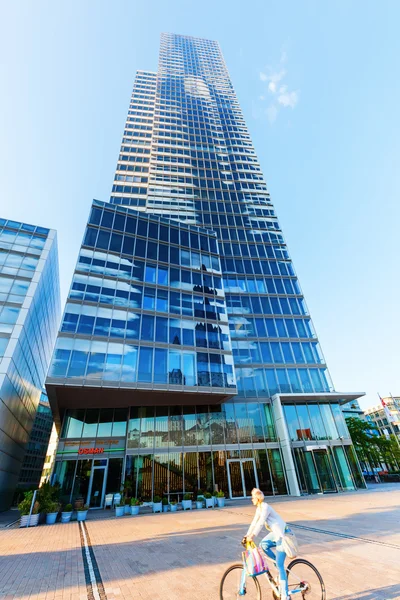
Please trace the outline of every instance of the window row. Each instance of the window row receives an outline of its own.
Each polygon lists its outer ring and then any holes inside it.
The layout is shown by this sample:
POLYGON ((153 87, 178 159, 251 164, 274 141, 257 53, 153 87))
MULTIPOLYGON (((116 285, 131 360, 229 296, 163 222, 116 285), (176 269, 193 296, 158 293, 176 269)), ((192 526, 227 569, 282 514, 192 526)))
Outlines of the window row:
POLYGON ((131 280, 139 282, 151 283, 189 291, 195 291, 212 295, 223 295, 222 281, 221 277, 203 272, 197 272, 175 267, 167 268, 151 262, 145 263, 138 259, 122 257, 97 251, 92 251, 85 249, 81 249, 76 270, 97 274, 131 280))
POLYGON ((243 338, 247 337, 266 338, 315 338, 316 336, 309 318, 298 318, 294 319, 286 318, 257 318, 231 316, 229 319, 229 326, 232 338, 243 338))
POLYGON ((73 304, 68 304, 60 331, 81 335, 105 337, 153 342, 227 350, 231 351, 231 346, 228 326, 183 319, 175 319, 152 315, 132 313, 114 309, 109 309, 73 304))
POLYGON ((61 435, 61 438, 75 438, 116 437, 126 437, 127 420, 129 416, 129 409, 125 408, 109 408, 95 409, 68 409, 64 417, 61 435))
POLYGON ((37 266, 39 258, 38 257, 26 255, 10 251, 10 252, 5 251, 0 248, 0 267, 29 270, 30 271, 34 271, 37 266))
POLYGON ((227 403, 215 406, 169 406, 131 407, 129 417, 126 409, 105 408, 101 409, 68 409, 64 417, 61 438, 91 438, 111 436, 125 436, 128 417, 128 448, 161 448, 203 445, 217 445, 274 442, 276 438, 271 408, 270 404, 254 403, 236 404, 227 403))
POLYGON ((248 397, 271 397, 275 394, 280 393, 314 393, 330 392, 330 386, 327 379, 327 373, 326 369, 314 368, 282 369, 258 368, 246 367, 248 368, 236 368, 235 370, 237 381, 238 395, 248 397))
POLYGON ((183 293, 145 286, 109 279, 103 279, 75 273, 69 298, 99 303, 111 304, 121 307, 125 307, 149 310, 157 312, 179 314, 191 317, 221 321, 227 321, 227 314, 225 302, 222 298, 209 298, 202 295, 183 293))
POLYGON ((140 258, 146 258, 160 261, 165 263, 186 266, 198 270, 221 272, 219 258, 215 256, 172 246, 166 244, 154 242, 140 238, 136 238, 93 228, 94 227, 87 227, 83 245, 117 253, 140 258))
POLYGON ((319 346, 318 342, 258 342, 232 341, 232 348, 235 364, 315 364, 323 364, 324 362, 319 346))
POLYGON ((308 311, 305 302, 303 298, 289 297, 250 296, 244 295, 235 295, 227 294, 226 299, 226 303, 228 314, 241 315, 257 314, 268 315, 308 315, 308 311))
POLYGON ((0 279, 0 302, 7 302, 17 304, 22 304, 23 302, 30 284, 29 282, 11 277, 2 276, 0 279))
POLYGON ((235 383, 232 356, 202 352, 193 352, 114 343, 64 338, 58 338, 49 373, 49 377, 57 377, 99 379, 106 381, 120 381, 134 383, 170 384, 183 386, 230 387, 235 388, 235 383))
MULTIPOLYGON (((249 277, 229 275, 222 278, 225 292, 229 294, 247 293, 276 294, 284 294, 301 295, 302 293, 299 285, 297 279, 293 279, 273 277, 249 277)), ((254 262, 254 266, 261 264, 254 262)), ((253 262, 251 261, 243 261, 246 262, 253 262)))
POLYGON ((292 441, 322 440, 329 439, 335 440, 344 438, 349 440, 350 436, 339 404, 325 404, 309 403, 307 404, 284 404, 283 409, 290 436, 292 441))
POLYGON ((0 228, 4 229, 5 228, 11 228, 15 230, 19 230, 22 232, 30 232, 32 235, 32 239, 38 239, 39 236, 33 234, 37 234, 47 236, 50 230, 46 228, 31 225, 24 223, 4 219, 0 219, 0 228))

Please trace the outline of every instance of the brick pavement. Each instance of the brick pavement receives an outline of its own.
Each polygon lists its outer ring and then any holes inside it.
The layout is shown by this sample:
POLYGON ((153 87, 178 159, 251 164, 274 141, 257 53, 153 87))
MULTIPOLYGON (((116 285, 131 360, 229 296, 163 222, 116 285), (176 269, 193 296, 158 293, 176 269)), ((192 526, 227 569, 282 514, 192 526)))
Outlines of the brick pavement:
MULTIPOLYGON (((239 559, 241 548, 238 543, 245 532, 254 510, 248 501, 241 501, 222 509, 115 518, 88 518, 87 527, 108 600, 217 600, 219 580, 226 566, 239 559)), ((391 486, 370 492, 274 501, 274 506, 290 523, 319 530, 295 529, 301 545, 301 554, 316 564, 324 578, 327 589, 327 600, 400 600, 400 487, 391 486), (359 539, 332 536, 328 532, 365 538, 389 545, 375 545, 359 539)), ((26 529, 0 530, 0 600, 88 600, 78 523, 72 523, 26 529)), ((269 588, 263 598, 272 598, 269 588)))

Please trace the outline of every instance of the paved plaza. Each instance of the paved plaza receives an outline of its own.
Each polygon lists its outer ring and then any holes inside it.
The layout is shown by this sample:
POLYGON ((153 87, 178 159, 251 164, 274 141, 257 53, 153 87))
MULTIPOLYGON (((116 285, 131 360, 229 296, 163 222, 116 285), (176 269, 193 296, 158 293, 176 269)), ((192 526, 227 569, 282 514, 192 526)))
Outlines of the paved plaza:
MULTIPOLYGON (((84 529, 76 522, 27 529, 7 528, 0 529, 0 600, 6 600, 147 600, 217 600, 219 581, 226 567, 240 558, 240 542, 254 511, 249 501, 238 501, 220 509, 115 518, 108 514, 91 512, 84 529)), ((273 505, 294 528, 301 544, 301 555, 315 563, 325 580, 328 600, 367 600, 400 599, 400 486, 390 485, 355 493, 273 501, 273 505)), ((271 599, 271 591, 266 588, 262 598, 271 599)))

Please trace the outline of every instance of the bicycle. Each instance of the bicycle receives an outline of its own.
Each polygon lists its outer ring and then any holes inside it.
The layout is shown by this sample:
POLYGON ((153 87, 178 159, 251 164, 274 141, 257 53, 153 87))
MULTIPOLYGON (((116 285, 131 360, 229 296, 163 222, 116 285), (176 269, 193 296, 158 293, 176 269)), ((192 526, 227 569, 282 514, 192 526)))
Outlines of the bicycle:
MULTIPOLYGON (((240 592, 243 572, 245 569, 243 563, 238 563, 232 565, 227 569, 222 577, 220 585, 220 600, 241 600, 245 595, 247 600, 262 600, 262 595, 261 586, 258 578, 264 576, 267 580, 272 592, 272 598, 275 600, 280 600, 279 584, 277 575, 274 577, 269 566, 267 571, 259 575, 253 576, 246 573, 246 581, 244 590, 244 594, 240 592)), ((299 600, 326 600, 326 592, 324 583, 320 574, 314 565, 305 559, 297 558, 290 562, 286 569, 290 598, 293 600, 298 593, 299 600)), ((276 566, 276 562, 270 558, 265 554, 266 560, 272 563, 276 566)), ((242 545, 245 545, 242 540, 242 545)))

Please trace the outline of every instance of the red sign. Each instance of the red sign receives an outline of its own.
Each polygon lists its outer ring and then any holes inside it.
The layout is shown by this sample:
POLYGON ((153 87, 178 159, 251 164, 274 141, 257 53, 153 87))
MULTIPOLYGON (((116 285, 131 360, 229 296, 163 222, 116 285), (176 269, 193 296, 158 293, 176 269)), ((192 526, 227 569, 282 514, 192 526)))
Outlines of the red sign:
POLYGON ((96 454, 100 454, 104 453, 104 448, 97 448, 93 447, 95 448, 80 448, 78 452, 79 455, 96 454))

